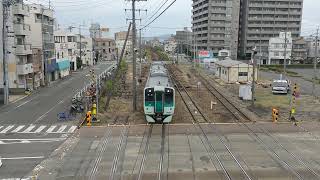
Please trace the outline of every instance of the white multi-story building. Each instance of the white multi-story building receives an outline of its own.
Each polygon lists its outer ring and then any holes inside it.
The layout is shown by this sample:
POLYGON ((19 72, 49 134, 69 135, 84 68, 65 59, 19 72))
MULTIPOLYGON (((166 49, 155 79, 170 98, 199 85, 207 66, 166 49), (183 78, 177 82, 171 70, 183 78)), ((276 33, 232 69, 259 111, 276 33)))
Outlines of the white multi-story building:
MULTIPOLYGON (((34 73, 32 59, 32 54, 30 36, 30 25, 25 22, 26 17, 29 16, 29 7, 24 4, 22 0, 17 0, 10 8, 7 20, 5 26, 7 27, 8 35, 6 39, 6 49, 7 51, 6 56, 6 60, 8 64, 8 80, 9 87, 11 92, 23 91, 28 88, 33 89, 34 87, 34 73)), ((3 61, 2 52, 1 55, 1 76, 0 83, 1 89, 3 86, 3 66, 2 68, 3 61)), ((3 16, 1 11, 1 23, 3 22, 3 16)), ((3 41, 1 39, 1 47, 3 41)), ((1 31, 3 25, 1 24, 1 31)), ((1 36, 2 39, 2 33, 1 36)))
POLYGON ((173 38, 168 39, 170 40, 165 41, 164 48, 165 52, 173 54, 174 53, 175 53, 177 47, 177 43, 175 39, 173 38))
POLYGON ((82 39, 82 40, 84 47, 82 59, 82 64, 89 66, 91 66, 95 64, 94 58, 93 43, 93 39, 89 37, 86 37, 82 39))
MULTIPOLYGON (((127 33, 127 31, 121 31, 116 33, 115 34, 115 39, 116 47, 118 50, 118 56, 120 56, 120 54, 124 45, 127 33)), ((130 31, 126 45, 124 54, 127 55, 125 54, 130 54, 132 50, 131 48, 132 46, 132 39, 131 41, 132 37, 132 33, 130 31)))
POLYGON ((280 31, 279 36, 280 37, 270 38, 269 43, 269 48, 268 46, 269 52, 269 57, 268 64, 284 64, 284 59, 286 59, 286 63, 289 64, 291 64, 292 44, 292 39, 291 32, 281 32, 280 31), (284 47, 287 46, 286 48, 284 47))
POLYGON ((65 31, 57 30, 59 31, 54 31, 55 50, 56 62, 57 62, 59 78, 61 78, 69 75, 70 73, 70 65, 72 54, 69 57, 69 49, 70 49, 68 41, 68 33, 64 32, 65 31))
POLYGON ((45 84, 55 80, 58 78, 58 73, 56 67, 56 61, 54 52, 55 48, 53 34, 54 19, 53 14, 53 10, 49 9, 42 5, 38 4, 29 4, 30 13, 29 16, 26 16, 25 21, 31 27, 31 33, 30 37, 32 44, 28 46, 26 43, 27 48, 31 47, 33 51, 40 51, 42 55, 41 62, 35 66, 39 70, 33 74, 35 74, 35 79, 41 79, 42 84, 45 85, 45 84))

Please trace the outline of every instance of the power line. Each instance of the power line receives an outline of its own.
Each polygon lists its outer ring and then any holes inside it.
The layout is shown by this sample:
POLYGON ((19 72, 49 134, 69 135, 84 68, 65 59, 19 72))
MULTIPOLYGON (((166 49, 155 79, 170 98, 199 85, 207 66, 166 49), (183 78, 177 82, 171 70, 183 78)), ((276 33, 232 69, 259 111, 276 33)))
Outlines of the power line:
POLYGON ((147 27, 160 17, 163 13, 171 7, 176 1, 177 0, 175 0, 170 4, 168 5, 170 6, 168 6, 156 17, 150 22, 146 25, 139 29, 143 29, 147 27))
POLYGON ((168 2, 168 0, 163 0, 162 2, 164 2, 161 6, 159 3, 160 6, 151 17, 148 18, 148 20, 151 20, 161 9, 168 2), (165 1, 165 2, 164 1, 165 1))

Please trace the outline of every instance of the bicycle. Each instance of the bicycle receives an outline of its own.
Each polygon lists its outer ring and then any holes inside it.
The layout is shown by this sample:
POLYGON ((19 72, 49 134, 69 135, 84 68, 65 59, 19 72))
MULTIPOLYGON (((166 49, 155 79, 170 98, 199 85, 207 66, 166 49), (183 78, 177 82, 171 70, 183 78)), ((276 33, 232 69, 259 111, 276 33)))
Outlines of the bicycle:
POLYGON ((66 121, 71 120, 71 121, 76 119, 76 114, 75 114, 68 112, 61 112, 57 114, 57 117, 59 121, 66 121))

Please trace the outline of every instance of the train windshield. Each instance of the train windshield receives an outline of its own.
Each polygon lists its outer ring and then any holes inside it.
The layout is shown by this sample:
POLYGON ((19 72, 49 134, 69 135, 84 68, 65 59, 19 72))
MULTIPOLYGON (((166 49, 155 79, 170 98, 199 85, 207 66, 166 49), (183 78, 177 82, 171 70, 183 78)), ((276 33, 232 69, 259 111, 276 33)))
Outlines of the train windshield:
POLYGON ((164 106, 167 107, 172 107, 174 102, 173 101, 174 97, 173 90, 168 88, 165 88, 164 102, 164 106))
POLYGON ((145 106, 154 106, 154 90, 153 88, 149 88, 145 90, 145 106))

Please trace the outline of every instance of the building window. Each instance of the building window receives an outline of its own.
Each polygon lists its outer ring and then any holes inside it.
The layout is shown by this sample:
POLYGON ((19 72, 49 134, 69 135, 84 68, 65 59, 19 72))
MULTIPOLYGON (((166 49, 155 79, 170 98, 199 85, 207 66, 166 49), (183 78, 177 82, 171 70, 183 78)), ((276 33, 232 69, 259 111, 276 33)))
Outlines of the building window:
POLYGON ((239 72, 238 74, 239 78, 241 76, 246 76, 247 77, 248 76, 248 72, 239 72))
POLYGON ((63 51, 61 55, 62 57, 63 58, 64 58, 64 54, 63 51))
POLYGON ((68 56, 72 56, 72 49, 68 49, 68 56))
POLYGON ((105 42, 104 44, 103 42, 103 46, 106 46, 105 42))
POLYGON ((59 53, 58 51, 57 53, 57 59, 59 59, 60 58, 59 53))
POLYGON ((68 36, 68 42, 72 42, 72 37, 70 36, 68 36))

